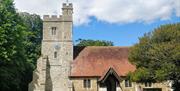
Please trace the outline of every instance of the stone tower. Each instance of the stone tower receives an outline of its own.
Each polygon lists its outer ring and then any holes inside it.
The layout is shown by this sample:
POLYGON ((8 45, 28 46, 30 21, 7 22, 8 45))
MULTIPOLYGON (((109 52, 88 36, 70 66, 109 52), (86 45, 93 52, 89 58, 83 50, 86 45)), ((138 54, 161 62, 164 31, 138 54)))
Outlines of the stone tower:
POLYGON ((29 85, 29 91, 70 91, 70 81, 68 77, 70 74, 70 64, 73 59, 73 50, 72 33, 73 21, 72 23, 73 18, 72 13, 73 15, 73 5, 68 3, 64 3, 63 5, 62 12, 63 14, 59 16, 56 16, 54 15, 50 17, 49 15, 44 15, 43 18, 43 33, 42 48, 41 52, 42 56, 38 59, 37 64, 37 68, 33 73, 33 80, 29 85))

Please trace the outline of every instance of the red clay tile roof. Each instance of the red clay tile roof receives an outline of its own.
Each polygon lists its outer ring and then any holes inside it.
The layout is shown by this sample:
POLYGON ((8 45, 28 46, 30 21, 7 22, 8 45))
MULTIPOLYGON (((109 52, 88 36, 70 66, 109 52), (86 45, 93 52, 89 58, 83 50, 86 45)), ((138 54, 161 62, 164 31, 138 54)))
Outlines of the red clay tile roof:
POLYGON ((104 76, 102 75, 110 69, 108 68, 113 68, 113 69, 118 72, 116 73, 120 76, 126 76, 128 72, 132 72, 136 69, 134 65, 131 64, 128 60, 128 56, 129 48, 127 47, 111 47, 113 46, 107 47, 100 47, 92 46, 90 47, 74 47, 74 61, 72 62, 72 66, 71 73, 70 77, 99 77, 104 76))

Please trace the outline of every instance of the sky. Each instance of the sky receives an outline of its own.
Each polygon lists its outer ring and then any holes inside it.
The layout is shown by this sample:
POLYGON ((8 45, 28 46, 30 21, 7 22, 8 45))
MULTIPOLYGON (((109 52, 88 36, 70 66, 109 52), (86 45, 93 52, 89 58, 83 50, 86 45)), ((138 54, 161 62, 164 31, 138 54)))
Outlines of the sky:
MULTIPOLYGON (((153 31, 153 29, 159 27, 160 25, 180 22, 180 0, 69 0, 69 2, 73 3, 74 10, 73 19, 74 26, 73 29, 73 39, 76 44, 76 40, 81 39, 82 39, 105 40, 113 42, 115 46, 131 46, 138 42, 138 38, 143 36, 146 33, 153 31)), ((33 14, 34 13, 42 16, 43 15, 57 15, 61 14, 62 3, 67 1, 65 0, 15 0, 15 6, 19 12, 28 12, 33 14)))

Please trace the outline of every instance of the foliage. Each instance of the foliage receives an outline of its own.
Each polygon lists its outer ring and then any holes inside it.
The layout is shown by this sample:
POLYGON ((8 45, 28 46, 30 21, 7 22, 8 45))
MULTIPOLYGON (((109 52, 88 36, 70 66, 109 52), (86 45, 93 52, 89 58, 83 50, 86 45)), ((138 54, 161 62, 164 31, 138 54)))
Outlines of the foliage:
POLYGON ((0 3, 0 87, 1 85, 0 90, 3 91, 12 91, 12 87, 13 89, 13 91, 22 91, 20 90, 19 90, 23 84, 22 82, 23 76, 25 69, 26 63, 27 65, 26 59, 24 46, 24 42, 26 35, 25 29, 26 29, 21 19, 16 12, 13 4, 13 0, 1 0, 0 3))
POLYGON ((32 79, 32 73, 35 68, 37 59, 38 57, 39 59, 41 47, 42 33, 42 20, 39 15, 26 13, 27 12, 22 12, 21 14, 20 12, 20 17, 22 18, 24 25, 25 23, 27 35, 25 42, 25 51, 26 59, 28 63, 28 66, 27 64, 25 72, 26 74, 24 75, 24 79, 23 83, 26 85, 22 88, 24 91, 28 89, 28 85, 32 79))
POLYGON ((28 34, 27 36, 26 43, 26 51, 28 62, 32 63, 32 65, 36 65, 36 61, 37 59, 40 55, 41 46, 42 34, 42 29, 43 23, 42 25, 42 20, 39 15, 26 13, 27 12, 21 12, 20 15, 23 20, 25 25, 26 25, 27 30, 26 30, 28 34))
POLYGON ((36 15, 35 14, 31 15, 27 13, 17 13, 14 7, 13 0, 0 0, 0 91, 27 91, 28 87, 28 83, 31 81, 32 77, 32 71, 34 70, 36 62, 37 59, 40 54, 40 47, 42 32, 41 33, 42 27, 42 21, 40 18, 40 16, 36 15))
POLYGON ((78 41, 79 43, 75 46, 113 46, 113 42, 109 41, 99 40, 91 40, 79 39, 78 41))
MULTIPOLYGON (((180 23, 176 23, 178 24, 170 24, 161 26, 153 31, 153 32, 146 34, 141 38, 139 40, 140 42, 132 47, 130 52, 129 59, 131 62, 137 66, 137 70, 133 73, 131 73, 131 79, 135 81, 157 81, 172 80, 175 82, 177 82, 180 78, 180 23)), ((176 89, 178 88, 177 86, 176 89)))

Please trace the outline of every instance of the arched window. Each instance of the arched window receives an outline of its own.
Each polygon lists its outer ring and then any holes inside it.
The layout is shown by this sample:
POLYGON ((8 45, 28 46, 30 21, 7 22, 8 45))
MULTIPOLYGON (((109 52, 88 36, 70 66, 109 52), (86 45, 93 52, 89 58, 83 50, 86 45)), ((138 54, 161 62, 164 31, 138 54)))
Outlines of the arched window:
POLYGON ((89 79, 84 79, 83 84, 84 88, 91 88, 91 80, 89 79))
POLYGON ((57 52, 54 52, 54 58, 57 58, 57 52))
POLYGON ((145 82, 145 87, 152 87, 152 82, 145 82))
POLYGON ((132 85, 131 81, 126 79, 125 82, 125 87, 132 87, 132 85))
POLYGON ((57 27, 52 27, 51 29, 52 35, 56 35, 56 33, 57 27))

